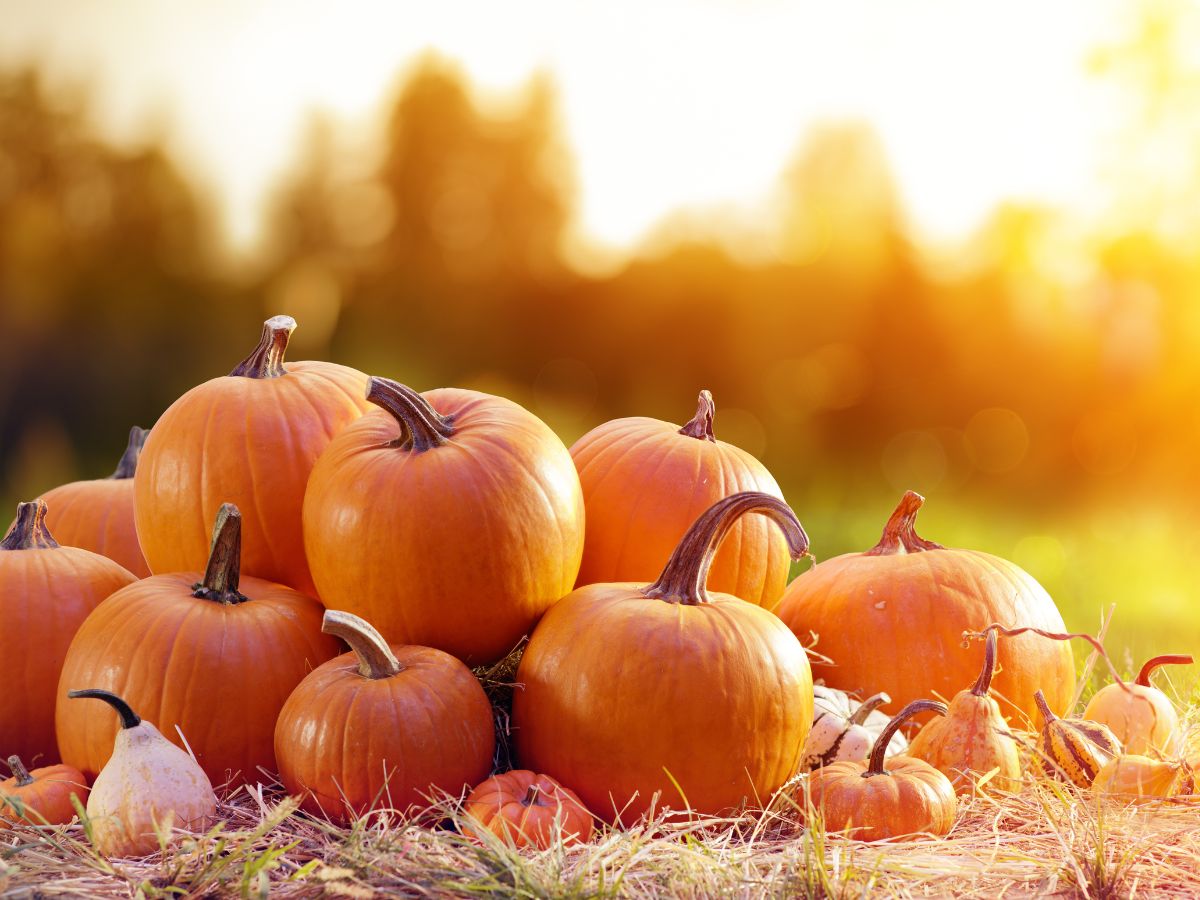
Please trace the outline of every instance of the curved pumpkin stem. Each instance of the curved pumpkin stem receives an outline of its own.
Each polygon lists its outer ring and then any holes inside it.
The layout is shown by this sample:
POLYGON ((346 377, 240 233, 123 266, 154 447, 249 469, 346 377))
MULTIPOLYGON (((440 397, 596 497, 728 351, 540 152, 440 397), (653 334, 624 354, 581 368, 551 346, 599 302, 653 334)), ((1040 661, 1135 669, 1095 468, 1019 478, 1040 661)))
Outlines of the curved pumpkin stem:
POLYGON ((1040 689, 1035 692, 1034 699, 1038 709, 1043 718, 1044 723, 1048 724, 1059 719, 1059 718, 1050 708, 1043 693, 1040 689))
POLYGON ((336 636, 346 642, 358 657, 358 671, 362 676, 375 680, 391 677, 401 672, 403 668, 380 633, 367 621, 351 613, 335 610, 326 610, 322 623, 322 632, 336 636))
POLYGON ((193 596, 227 604, 246 603, 250 598, 239 592, 241 541, 241 514, 235 504, 225 503, 220 507, 215 522, 209 558, 203 580, 193 585, 193 596))
POLYGON ((972 694, 979 697, 984 697, 988 696, 995 669, 997 645, 996 631, 989 631, 986 638, 984 664, 975 685, 971 689, 972 694))
POLYGON ((860 706, 856 708, 847 721, 849 725, 863 725, 871 713, 875 711, 878 707, 891 702, 890 696, 885 692, 879 692, 863 701, 860 706))
POLYGON ((1195 661, 1191 655, 1162 655, 1150 659, 1144 664, 1135 680, 1135 684, 1144 687, 1151 687, 1150 677, 1154 670, 1163 665, 1182 665, 1191 664, 1195 661))
POLYGON ((34 780, 21 760, 18 756, 14 755, 7 758, 7 762, 18 787, 26 787, 34 783, 34 780))
POLYGON ((794 512, 781 500, 763 492, 741 492, 717 501, 695 521, 682 538, 657 580, 642 590, 645 596, 688 605, 696 605, 710 601, 706 589, 707 576, 719 544, 740 517, 749 513, 763 514, 777 524, 784 533, 791 557, 797 560, 808 553, 809 539, 794 512))
POLYGON ((964 640, 984 638, 989 634, 993 632, 1007 636, 1018 636, 1025 633, 1032 633, 1055 641, 1065 641, 1078 638, 1087 641, 1105 662, 1116 683, 1125 691, 1129 692, 1130 688, 1121 678, 1119 673, 1109 657, 1103 645, 1098 638, 1086 633, 1057 633, 1029 626, 1011 628, 1007 628, 997 623, 993 623, 980 632, 963 631, 964 640))
POLYGON ((136 473, 137 462, 149 431, 138 426, 133 426, 130 431, 127 446, 114 472, 109 476, 109 480, 121 480, 133 478, 136 473))
POLYGON ((699 395, 696 413, 690 421, 679 429, 678 433, 695 438, 712 442, 716 441, 713 429, 715 406, 712 395, 708 390, 702 390, 699 395))
POLYGON ((866 778, 888 774, 885 769, 885 757, 887 748, 896 732, 905 721, 918 713, 929 711, 944 716, 949 712, 946 705, 935 700, 921 699, 912 701, 893 717, 881 731, 872 747, 868 765, 862 776, 866 778))
POLYGON ((371 377, 368 382, 367 400, 391 414, 401 426, 402 433, 392 445, 402 449, 423 452, 445 444, 454 433, 450 418, 441 416, 418 392, 396 381, 380 377, 371 377))
POLYGON ((54 549, 60 546, 50 533, 45 524, 47 505, 42 499, 27 502, 23 502, 18 505, 16 518, 11 528, 0 543, 0 550, 54 549))
POLYGON ((941 549, 945 549, 942 545, 923 539, 916 534, 915 527, 916 517, 925 500, 923 496, 910 490, 905 492, 899 504, 890 516, 877 545, 863 554, 869 556, 894 555, 941 549))
POLYGON ((82 689, 68 691, 68 697, 74 699, 99 699, 109 704, 119 714, 122 729, 128 729, 133 728, 141 724, 141 720, 124 699, 113 693, 102 689, 82 689))
POLYGON ((291 333, 298 327, 295 318, 285 315, 271 317, 265 321, 258 345, 241 363, 231 371, 230 377, 268 378, 279 377, 287 374, 283 364, 291 333))

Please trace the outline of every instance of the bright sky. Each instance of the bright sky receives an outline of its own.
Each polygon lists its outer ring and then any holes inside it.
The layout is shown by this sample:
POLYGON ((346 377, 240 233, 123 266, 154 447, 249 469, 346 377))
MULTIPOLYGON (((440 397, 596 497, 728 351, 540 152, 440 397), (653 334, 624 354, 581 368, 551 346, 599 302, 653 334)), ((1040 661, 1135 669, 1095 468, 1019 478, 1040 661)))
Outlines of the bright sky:
POLYGON ((962 235, 1004 197, 1071 203, 1086 195, 1109 122, 1102 91, 1085 73, 1087 52, 1115 35, 1124 7, 1115 0, 835 0, 609 0, 605 2, 406 0, 174 0, 0 0, 0 66, 41 59, 57 77, 90 85, 97 117, 109 136, 128 141, 164 126, 178 158, 215 190, 235 244, 250 247, 260 228, 262 201, 292 161, 310 109, 324 107, 349 127, 364 128, 395 92, 398 73, 422 49, 433 48, 461 62, 478 85, 501 91, 519 86, 535 68, 549 68, 558 80, 566 130, 581 185, 581 232, 599 243, 628 246, 679 206, 756 203, 767 195, 810 124, 827 119, 864 118, 881 133, 910 215, 922 232, 937 239, 962 235))

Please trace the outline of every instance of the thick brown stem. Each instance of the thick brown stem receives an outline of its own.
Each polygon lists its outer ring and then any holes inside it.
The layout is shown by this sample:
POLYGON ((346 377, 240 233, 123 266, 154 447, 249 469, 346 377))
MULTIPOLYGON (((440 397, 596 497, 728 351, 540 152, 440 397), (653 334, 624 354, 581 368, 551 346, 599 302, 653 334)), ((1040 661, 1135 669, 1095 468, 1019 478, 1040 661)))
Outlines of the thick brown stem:
POLYGON ((932 550, 945 549, 942 545, 922 539, 915 533, 915 522, 917 514, 924 502, 923 496, 911 490, 906 491, 899 504, 891 515, 876 546, 865 552, 866 556, 892 555, 932 550))
POLYGON ((1191 664, 1195 661, 1191 655, 1163 655, 1149 659, 1142 667, 1135 681, 1138 686, 1151 687, 1150 677, 1154 670, 1163 665, 1180 665, 1191 664))
POLYGON ((1040 689, 1036 691, 1034 696, 1035 702, 1043 718, 1045 724, 1049 724, 1059 718, 1050 708, 1043 693, 1040 689))
POLYGON ((141 720, 124 699, 113 693, 102 689, 82 689, 68 691, 68 697, 74 699, 99 699, 109 704, 119 714, 122 729, 129 729, 141 725, 141 720))
POLYGON ((149 431, 138 426, 133 426, 130 431, 127 446, 114 472, 109 476, 109 480, 120 480, 133 478, 136 473, 137 462, 149 431))
POLYGON ((792 559, 798 559, 808 553, 809 540, 795 513, 781 500, 763 492, 741 492, 717 501, 695 521, 680 541, 656 582, 643 589, 644 596, 690 605, 708 602, 706 587, 708 573, 720 542, 742 515, 753 513, 765 515, 778 525, 784 533, 792 559))
POLYGON ((59 546, 44 524, 47 506, 42 499, 28 502, 23 502, 18 505, 16 520, 0 544, 0 550, 54 549, 59 546))
POLYGON ((284 360, 291 334, 298 325, 291 316, 281 315, 265 320, 259 343, 254 350, 231 372, 229 376, 256 378, 271 378, 285 375, 284 360))
POLYGON ((345 611, 327 610, 323 616, 322 631, 340 638, 348 644, 358 658, 358 672, 365 677, 376 680, 391 677, 401 672, 403 668, 380 633, 364 619, 345 611))
POLYGON ((241 515, 235 504, 225 503, 220 508, 216 518, 209 557, 203 581, 193 584, 193 596, 227 604, 245 603, 249 598, 238 591, 240 579, 241 531, 241 515))
POLYGON ((932 700, 923 699, 912 701, 896 714, 882 730, 873 745, 866 770, 862 773, 862 777, 872 777, 886 774, 885 765, 886 750, 899 727, 909 718, 923 712, 934 712, 939 715, 945 716, 949 710, 945 704, 932 700))
POLYGON ((985 654, 983 667, 977 680, 970 693, 979 697, 986 697, 989 692, 995 669, 995 665, 997 645, 997 639, 995 631, 989 631, 985 645, 985 654))
POLYGON ((994 632, 1007 636, 1018 636, 1025 633, 1032 633, 1050 639, 1058 641, 1064 641, 1077 638, 1082 639, 1090 643, 1099 656, 1103 658, 1116 683, 1124 690, 1128 692, 1130 687, 1121 679, 1116 668, 1109 657, 1102 643, 1094 636, 1084 633, 1056 633, 1032 627, 1007 628, 999 624, 993 623, 981 632, 963 632, 964 640, 984 638, 990 633, 994 632))
POLYGON ((880 692, 866 699, 855 710, 848 720, 848 724, 853 725, 863 725, 871 713, 875 711, 878 707, 891 702, 890 696, 885 692, 880 692))
POLYGON ((539 785, 535 783, 531 785, 522 801, 522 805, 526 807, 537 805, 542 805, 539 803, 542 793, 539 785))
POLYGON ((696 413, 693 418, 679 430, 680 434, 703 440, 715 442, 713 427, 715 405, 711 393, 707 390, 702 390, 699 395, 696 413))
POLYGON ((26 767, 18 756, 13 755, 7 758, 7 762, 18 787, 25 787, 34 783, 34 779, 30 775, 26 767))
POLYGON ((393 380, 379 377, 370 377, 368 384, 367 400, 385 410, 393 416, 401 427, 401 435, 393 444, 399 448, 416 452, 423 452, 446 444, 455 431, 450 419, 442 416, 416 391, 393 380))

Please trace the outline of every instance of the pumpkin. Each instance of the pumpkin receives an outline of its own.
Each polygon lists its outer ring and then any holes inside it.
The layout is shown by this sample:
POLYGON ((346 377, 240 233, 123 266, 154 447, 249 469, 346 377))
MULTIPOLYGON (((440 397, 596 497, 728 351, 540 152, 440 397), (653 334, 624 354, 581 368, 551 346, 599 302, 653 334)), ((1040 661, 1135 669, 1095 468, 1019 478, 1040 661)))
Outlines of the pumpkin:
POLYGON ((552 778, 527 770, 513 770, 489 778, 473 790, 464 803, 464 813, 481 829, 492 833, 517 847, 533 847, 545 849, 560 841, 565 844, 588 841, 593 833, 593 819, 576 794, 552 778))
POLYGON ((86 802, 89 793, 85 777, 76 769, 60 764, 35 769, 30 773, 19 757, 9 756, 7 761, 13 776, 0 783, 0 832, 17 823, 29 823, 37 825, 56 825, 70 823, 77 814, 72 798, 78 798, 81 805, 86 802))
MULTIPOLYGON (((715 404, 708 390, 700 392, 696 415, 683 426, 647 417, 620 418, 598 426, 578 440, 570 449, 582 484, 587 519, 584 552, 576 586, 629 581, 647 583, 657 576, 663 563, 694 520, 719 499, 741 491, 758 491, 783 499, 780 488, 766 468, 750 454, 713 436, 715 404)), ((749 517, 739 522, 716 556, 708 581, 710 588, 770 608, 776 606, 788 580, 789 558, 785 539, 761 517, 749 517)))
POLYGON ((307 550, 320 595, 326 606, 364 616, 392 643, 425 645, 449 652, 473 666, 491 664, 508 654, 552 603, 572 588, 582 552, 584 517, 578 478, 565 446, 543 422, 511 401, 473 391, 445 389, 422 395, 392 380, 371 378, 368 399, 378 407, 336 437, 315 466, 304 503, 304 526, 307 550))
POLYGON ((120 724, 109 759, 96 777, 86 806, 94 847, 104 856, 145 856, 160 849, 159 832, 169 834, 173 827, 200 831, 216 814, 216 797, 206 773, 188 753, 166 740, 154 725, 141 719, 123 698, 102 689, 70 690, 70 699, 100 699, 112 706, 119 716, 120 724))
POLYGON ((972 793, 982 786, 978 780, 992 773, 986 784, 987 789, 1014 791, 1020 789, 1021 767, 1018 746, 1010 733, 997 701, 989 695, 996 664, 997 632, 989 629, 986 639, 984 665, 974 686, 956 693, 945 716, 928 721, 909 744, 908 755, 925 761, 946 775, 959 792, 972 793))
POLYGON ((127 447, 115 471, 106 478, 72 482, 52 489, 41 495, 48 507, 46 523, 61 544, 90 550, 113 560, 141 579, 151 574, 138 541, 134 518, 134 476, 140 453, 148 431, 134 425, 130 432, 127 447))
POLYGON ((1115 757, 1105 764, 1098 772, 1093 783, 1093 789, 1099 793, 1131 800, 1143 800, 1166 799, 1195 793, 1195 781, 1194 774, 1189 764, 1184 760, 1172 761, 1156 760, 1139 754, 1123 754, 1115 757))
POLYGON ((55 693, 70 641, 89 613, 111 594, 135 581, 135 576, 110 559, 84 549, 60 546, 46 527, 47 504, 42 500, 19 504, 16 520, 0 544, 0 701, 0 747, 27 760, 46 763, 60 760, 55 733, 55 693))
MULTIPOLYGON (((795 579, 789 586, 777 614, 804 640, 817 633, 821 653, 833 663, 814 662, 814 673, 833 687, 862 695, 884 690, 892 699, 892 708, 926 696, 950 696, 974 680, 983 662, 983 650, 961 651, 963 631, 978 631, 993 622, 1010 622, 1063 632, 1063 620, 1051 598, 1033 578, 1011 562, 984 552, 946 548, 918 537, 913 524, 924 498, 909 490, 889 520, 877 545, 864 553, 849 553, 822 562, 795 579)), ((1070 645, 1043 641, 1032 635, 1015 639, 1004 670, 996 674, 993 686, 1004 716, 1034 717, 1033 692, 1042 688, 1052 709, 1063 712, 1071 701, 1076 676, 1070 645)))
MULTIPOLYGON (((814 689, 814 722, 805 744, 801 768, 808 771, 839 760, 863 760, 868 757, 873 743, 890 718, 877 710, 891 700, 886 693, 878 693, 860 703, 852 700, 847 694, 818 684, 814 689)), ((886 749, 887 757, 904 752, 907 743, 903 735, 897 731, 886 749)))
POLYGON ((389 645, 369 623, 349 613, 330 610, 325 615, 322 629, 345 640, 353 649, 313 670, 295 689, 279 714, 274 740, 282 781, 289 793, 302 796, 302 809, 344 825, 376 808, 410 814, 429 805, 439 792, 459 794, 486 777, 491 768, 495 742, 491 705, 475 677, 461 661, 443 651, 421 646, 389 645))
POLYGON ((808 661, 802 645, 771 612, 735 597, 706 591, 705 579, 718 545, 743 514, 762 513, 782 529, 795 558, 807 551, 808 539, 793 512, 778 498, 759 492, 742 492, 718 501, 692 524, 655 583, 596 584, 577 589, 554 605, 535 629, 518 668, 512 716, 515 746, 520 764, 571 785, 588 808, 609 821, 631 823, 656 806, 713 815, 766 799, 796 772, 813 718, 813 689, 808 661))
POLYGON ((815 771, 808 779, 804 800, 805 816, 819 814, 826 831, 843 833, 862 841, 904 840, 923 835, 943 836, 952 829, 957 812, 957 798, 952 784, 944 774, 924 761, 910 756, 898 755, 885 760, 885 751, 892 736, 904 721, 919 713, 932 712, 944 716, 947 706, 932 700, 915 700, 906 705, 881 732, 867 761, 838 761, 815 771))
POLYGON ((1165 655, 1152 658, 1143 665, 1134 683, 1126 686, 1111 684, 1100 689, 1091 699, 1084 712, 1084 718, 1107 725, 1121 742, 1126 753, 1136 755, 1158 754, 1171 755, 1180 749, 1179 717, 1172 703, 1163 692, 1152 685, 1150 677, 1154 670, 1165 664, 1192 664, 1192 656, 1176 655, 1165 655))
POLYGON ((1040 690, 1034 696, 1041 713, 1043 722, 1038 744, 1044 769, 1051 777, 1072 782, 1081 787, 1090 787, 1102 767, 1123 752, 1120 742, 1106 725, 1085 719, 1057 717, 1051 709, 1040 690))
POLYGON ((189 390, 163 413, 146 442, 135 474, 135 515, 138 537, 151 571, 158 574, 202 570, 208 549, 208 528, 222 503, 233 502, 245 515, 245 573, 316 595, 304 551, 301 518, 302 501, 313 465, 332 437, 365 410, 366 375, 349 368, 325 362, 285 362, 284 355, 296 321, 284 315, 266 320, 258 347, 227 376, 215 378, 189 390))
POLYGON ((241 518, 235 505, 225 504, 217 515, 209 561, 206 571, 152 576, 114 593, 89 616, 72 641, 62 673, 56 719, 63 759, 93 777, 108 760, 116 733, 116 722, 90 714, 87 704, 69 703, 67 690, 86 683, 116 693, 160 723, 171 741, 185 740, 214 784, 260 780, 259 767, 275 772, 274 723, 289 693, 314 667, 338 654, 338 642, 320 632, 322 606, 315 600, 282 585, 240 575, 241 518))

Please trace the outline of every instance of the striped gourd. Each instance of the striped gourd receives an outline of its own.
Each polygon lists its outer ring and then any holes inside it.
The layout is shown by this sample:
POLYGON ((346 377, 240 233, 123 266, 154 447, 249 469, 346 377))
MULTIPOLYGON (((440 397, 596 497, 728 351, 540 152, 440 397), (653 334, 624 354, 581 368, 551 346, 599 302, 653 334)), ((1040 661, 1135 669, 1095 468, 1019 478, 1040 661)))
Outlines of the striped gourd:
POLYGON ((1070 781, 1081 787, 1090 787, 1103 766, 1122 753, 1121 743, 1106 725, 1084 719, 1057 717, 1050 708, 1040 690, 1034 696, 1043 719, 1043 724, 1039 742, 1044 769, 1052 777, 1070 781))
MULTIPOLYGON (((814 770, 833 762, 842 760, 859 761, 867 759, 873 743, 890 719, 885 713, 878 711, 878 707, 891 702, 887 693, 878 693, 860 703, 850 699, 849 694, 818 684, 814 689, 814 723, 805 744, 801 766, 802 771, 814 770)), ((904 751, 908 742, 897 732, 889 743, 886 755, 890 757, 904 751)))

